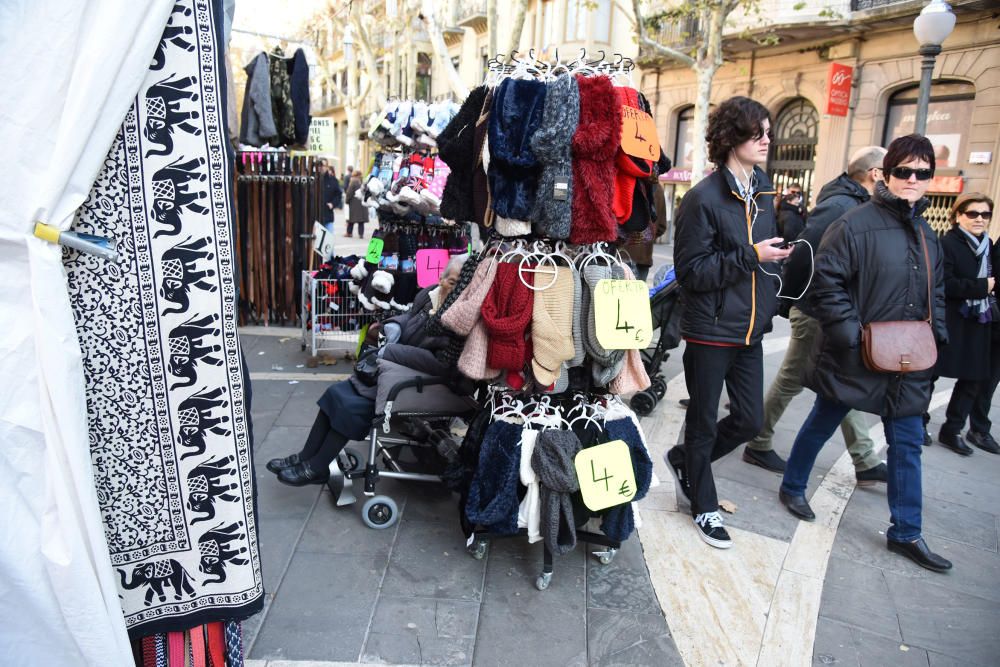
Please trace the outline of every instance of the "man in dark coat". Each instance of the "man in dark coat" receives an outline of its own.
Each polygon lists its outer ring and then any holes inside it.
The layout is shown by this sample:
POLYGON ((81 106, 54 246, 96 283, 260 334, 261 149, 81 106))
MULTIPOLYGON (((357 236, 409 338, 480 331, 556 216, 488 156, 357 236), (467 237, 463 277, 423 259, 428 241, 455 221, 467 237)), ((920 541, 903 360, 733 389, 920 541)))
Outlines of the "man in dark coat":
MULTIPOLYGON (((881 169, 886 149, 876 146, 870 146, 853 153, 846 172, 821 188, 817 203, 800 238, 807 243, 798 243, 783 268, 782 297, 778 312, 790 318, 791 337, 783 362, 765 398, 763 428, 743 451, 743 461, 779 473, 785 472, 785 462, 773 449, 772 439, 775 427, 791 400, 803 390, 801 371, 812 353, 813 343, 819 331, 819 324, 798 306, 806 302, 808 295, 804 294, 812 277, 814 254, 826 229, 849 210, 868 201, 876 183, 882 180, 881 169)), ((886 467, 876 454, 874 444, 868 433, 868 425, 863 415, 856 411, 850 411, 841 424, 841 431, 855 467, 857 483, 863 485, 886 481, 886 467)))
MULTIPOLYGON (((950 213, 952 227, 941 239, 945 259, 944 264, 947 327, 951 344, 939 350, 936 375, 957 378, 946 411, 946 421, 941 427, 938 438, 941 444, 964 456, 972 455, 973 449, 963 441, 961 432, 972 412, 977 396, 985 391, 991 372, 991 331, 1000 324, 993 321, 994 311, 989 300, 994 288, 997 266, 990 261, 992 246, 988 233, 993 204, 991 199, 980 193, 965 193, 957 199, 950 213)), ((990 422, 980 423, 978 417, 971 420, 968 440, 986 451, 1000 454, 1000 448, 990 434, 990 422)))
POLYGON ((886 533, 888 550, 906 556, 923 567, 942 573, 953 565, 929 549, 922 536, 921 450, 923 434, 922 414, 930 403, 933 369, 904 373, 871 371, 862 360, 862 330, 868 323, 931 319, 936 342, 947 345, 942 252, 936 236, 921 215, 929 203, 925 196, 935 165, 933 145, 922 135, 908 135, 892 142, 883 161, 887 180, 877 185, 872 201, 852 209, 826 231, 816 256, 816 270, 809 308, 821 325, 814 356, 806 370, 806 385, 817 393, 815 404, 795 439, 779 493, 779 500, 797 517, 808 521, 816 518, 804 496, 817 454, 852 408, 881 416, 888 444, 888 499, 891 525, 886 533))
POLYGON ((321 160, 322 176, 323 207, 321 213, 323 223, 330 223, 334 221, 334 212, 342 207, 343 203, 343 193, 341 189, 340 184, 333 167, 325 160, 321 160))
POLYGON ((711 114, 706 134, 710 158, 719 168, 684 195, 678 214, 674 252, 676 272, 684 305, 680 331, 686 341, 683 362, 690 402, 686 417, 684 444, 671 448, 665 457, 691 503, 691 510, 700 538, 715 548, 728 548, 733 544, 721 520, 711 464, 759 431, 762 417, 763 357, 761 341, 776 311, 777 262, 791 252, 777 247, 784 240, 776 234, 772 186, 760 166, 767 162, 770 122, 766 107, 746 97, 734 97, 720 104, 711 114), (717 423, 718 405, 724 383, 730 398, 731 413, 717 423))
POLYGON ((796 239, 804 228, 806 223, 805 208, 801 186, 799 183, 792 183, 780 201, 777 214, 779 232, 786 242, 796 239))

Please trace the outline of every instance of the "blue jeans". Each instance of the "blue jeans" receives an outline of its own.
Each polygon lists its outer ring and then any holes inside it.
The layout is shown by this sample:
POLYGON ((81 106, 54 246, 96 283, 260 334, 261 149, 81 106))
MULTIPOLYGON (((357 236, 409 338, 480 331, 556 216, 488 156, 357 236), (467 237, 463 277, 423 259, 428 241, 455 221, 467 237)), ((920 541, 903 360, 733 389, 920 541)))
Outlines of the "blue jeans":
MULTIPOLYGON (((922 489, 921 484, 921 447, 923 439, 923 426, 921 414, 908 417, 882 418, 887 444, 887 465, 888 469, 887 492, 891 525, 887 532, 887 539, 899 542, 908 542, 921 538, 922 489)), ((814 406, 795 439, 780 489, 790 496, 804 497, 810 475, 818 453, 840 425, 850 408, 817 395, 814 406)))

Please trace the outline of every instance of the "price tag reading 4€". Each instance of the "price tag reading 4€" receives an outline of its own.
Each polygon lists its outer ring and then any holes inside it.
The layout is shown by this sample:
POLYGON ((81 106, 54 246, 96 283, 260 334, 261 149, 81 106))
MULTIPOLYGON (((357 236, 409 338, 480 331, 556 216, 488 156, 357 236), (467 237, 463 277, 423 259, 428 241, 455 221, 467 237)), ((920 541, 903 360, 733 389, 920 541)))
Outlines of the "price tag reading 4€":
POLYGON ((659 159, 660 147, 655 122, 649 114, 629 106, 622 106, 622 125, 621 142, 622 150, 627 154, 639 158, 655 161, 659 159))
POLYGON ((366 262, 377 264, 380 262, 384 245, 384 240, 380 238, 373 238, 369 242, 366 253, 366 262))
POLYGON ((581 450, 576 456, 574 463, 584 503, 588 509, 595 512, 610 507, 630 502, 636 494, 636 485, 629 447, 623 440, 616 440, 581 450))
POLYGON ((652 338, 652 321, 649 298, 649 289, 644 281, 634 280, 617 280, 603 279, 598 282, 594 291, 595 320, 597 339, 603 347, 609 350, 632 349, 646 349, 652 338))

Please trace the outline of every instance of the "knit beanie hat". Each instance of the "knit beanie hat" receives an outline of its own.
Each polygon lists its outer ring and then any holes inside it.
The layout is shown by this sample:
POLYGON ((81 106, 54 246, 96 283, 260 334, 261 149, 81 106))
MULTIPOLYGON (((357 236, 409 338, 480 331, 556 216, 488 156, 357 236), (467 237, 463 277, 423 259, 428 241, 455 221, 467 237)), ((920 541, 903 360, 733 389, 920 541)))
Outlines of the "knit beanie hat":
MULTIPOLYGON (((573 312, 566 307, 573 301, 573 282, 572 269, 565 267, 556 267, 555 279, 549 288, 535 291, 531 325, 531 334, 533 347, 532 370, 535 379, 543 386, 552 385, 558 377, 563 362, 572 358, 575 352, 572 337, 573 312)), ((550 279, 543 273, 538 281, 546 282, 550 279)))
POLYGON ((543 82, 532 79, 517 79, 507 78, 495 90, 489 119, 488 134, 490 157, 488 176, 493 209, 497 216, 517 220, 527 220, 531 214, 536 192, 539 169, 538 161, 530 145, 530 139, 541 123, 546 91, 546 86, 543 82))
POLYGON ((491 257, 480 262, 468 286, 441 317, 442 324, 455 333, 461 336, 469 336, 475 324, 479 321, 481 308, 495 276, 498 263, 496 259, 491 257))
POLYGON ((458 370, 467 377, 475 381, 492 380, 500 374, 499 370, 491 368, 487 365, 487 355, 490 342, 489 337, 485 323, 480 319, 475 324, 466 340, 457 365, 458 370))
POLYGON ((610 78, 604 76, 586 77, 577 75, 580 106, 578 126, 573 136, 572 149, 573 186, 571 242, 581 244, 615 240, 617 232, 617 223, 612 209, 616 154, 620 144, 621 112, 610 78))
POLYGON ((465 514, 469 522, 486 527, 492 532, 503 535, 517 534, 517 518, 519 501, 517 493, 520 459, 520 437, 522 426, 499 419, 487 429, 481 445, 476 473, 471 483, 465 508, 465 514))
POLYGON ((408 310, 419 290, 415 272, 398 271, 396 276, 390 303, 392 307, 398 310, 408 310))
MULTIPOLYGON (((487 355, 487 362, 491 368, 520 372, 527 361, 525 335, 532 313, 533 305, 533 291, 524 284, 516 264, 502 263, 497 267, 497 274, 481 309, 482 319, 488 330, 490 340, 487 355)), ((524 280, 530 280, 533 274, 524 274, 524 280)))
MULTIPOLYGON (((618 223, 623 224, 632 217, 633 200, 637 193, 637 181, 645 181, 653 172, 653 161, 634 157, 627 154, 620 147, 616 156, 616 171, 614 188, 613 209, 618 223)), ((639 101, 639 93, 635 89, 627 87, 616 87, 615 91, 619 107, 625 106, 642 111, 639 101)), ((639 231, 641 228, 628 231, 639 231)), ((648 219, 643 226, 648 225, 648 219)))
POLYGON ((578 124, 580 107, 577 81, 574 76, 566 74, 549 83, 540 127, 531 138, 531 146, 541 165, 541 174, 531 217, 539 234, 556 239, 568 239, 570 234, 573 195, 572 140, 578 124), (556 191, 556 184, 566 187, 556 191))
POLYGON ((579 489, 573 458, 581 449, 580 441, 572 431, 549 429, 541 432, 537 438, 532 456, 532 466, 538 476, 540 487, 540 531, 550 552, 556 555, 561 555, 572 550, 576 544, 576 528, 571 495, 579 489))
POLYGON ((437 138, 438 148, 440 157, 449 167, 451 172, 443 190, 440 207, 441 215, 452 220, 467 221, 475 219, 472 204, 472 178, 475 164, 474 141, 473 129, 478 118, 487 93, 486 86, 480 86, 472 90, 461 106, 458 112, 437 138))

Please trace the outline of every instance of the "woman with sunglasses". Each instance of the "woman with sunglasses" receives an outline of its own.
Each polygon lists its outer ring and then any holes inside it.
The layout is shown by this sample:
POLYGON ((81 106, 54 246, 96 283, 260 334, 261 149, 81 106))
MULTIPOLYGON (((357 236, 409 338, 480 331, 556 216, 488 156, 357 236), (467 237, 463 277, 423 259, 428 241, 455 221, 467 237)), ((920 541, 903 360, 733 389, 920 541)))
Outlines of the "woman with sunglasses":
POLYGON ((992 329, 999 327, 994 289, 997 266, 991 260, 992 244, 988 232, 993 206, 992 200, 981 193, 966 193, 957 199, 950 213, 952 228, 941 239, 945 257, 946 318, 950 343, 939 351, 936 373, 944 377, 957 378, 946 411, 946 420, 939 431, 938 442, 961 455, 970 456, 974 450, 963 441, 961 431, 972 414, 970 429, 966 437, 969 442, 991 453, 1000 454, 1000 447, 991 435, 989 417, 973 410, 977 397, 984 393, 990 379, 992 329))
POLYGON ((933 370, 900 374, 870 371, 862 360, 861 335, 865 323, 926 319, 931 313, 935 338, 940 345, 948 342, 945 314, 943 255, 937 237, 921 215, 929 203, 925 195, 936 166, 933 146, 924 136, 910 135, 893 140, 882 162, 886 180, 877 184, 872 200, 849 211, 827 229, 815 257, 815 277, 809 297, 810 314, 820 321, 821 330, 804 373, 805 384, 817 393, 815 404, 794 441, 778 497, 793 515, 806 521, 816 519, 804 495, 816 457, 851 409, 880 415, 887 442, 887 493, 891 524, 886 532, 887 548, 937 573, 949 570, 953 564, 929 550, 922 536, 921 451, 924 431, 922 417, 930 402, 933 370))

